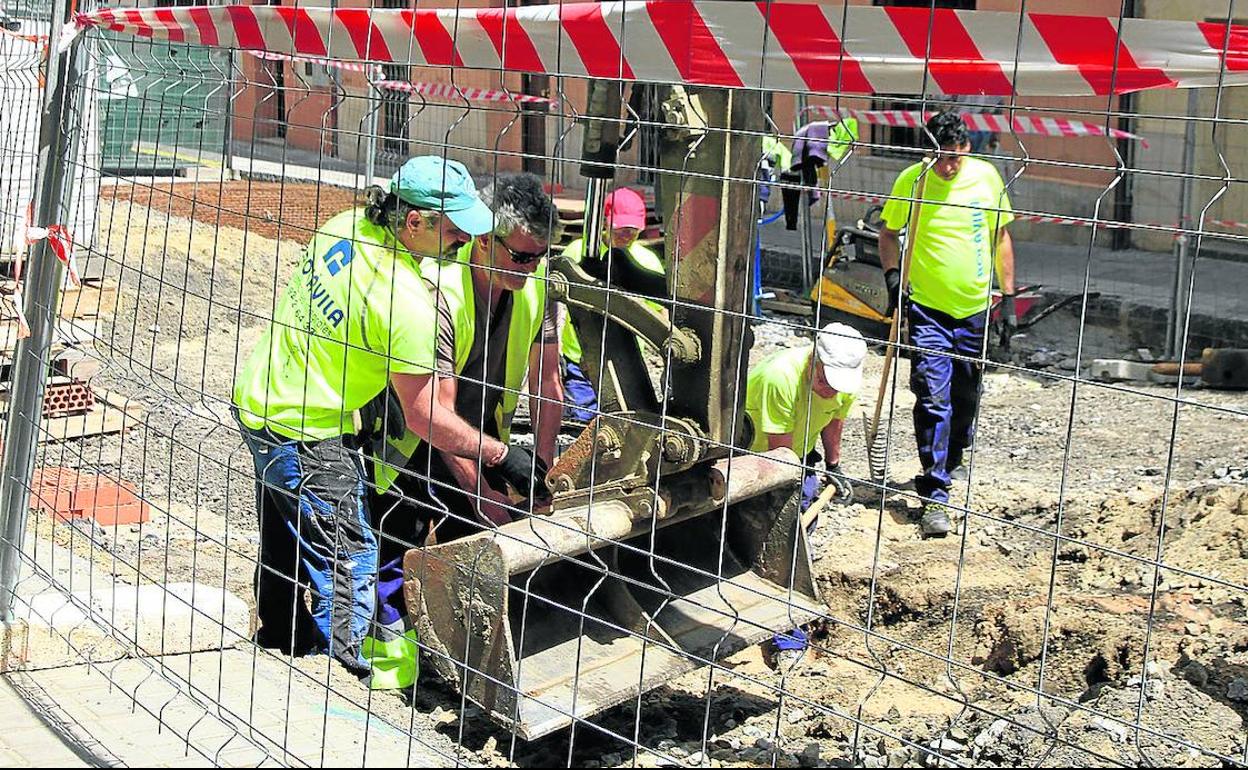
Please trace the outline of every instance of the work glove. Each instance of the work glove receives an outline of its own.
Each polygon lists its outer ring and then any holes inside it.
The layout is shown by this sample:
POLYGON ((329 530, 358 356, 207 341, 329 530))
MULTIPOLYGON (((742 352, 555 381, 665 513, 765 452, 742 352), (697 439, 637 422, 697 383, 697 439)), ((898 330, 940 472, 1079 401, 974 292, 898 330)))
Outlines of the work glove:
POLYGON ((885 316, 891 318, 898 309, 900 302, 901 280, 900 269, 893 268, 885 271, 884 277, 888 298, 888 303, 885 316))
POLYGON ((826 482, 830 485, 835 487, 836 491, 835 501, 842 503, 847 503, 852 501, 854 496, 853 488, 847 476, 842 473, 838 462, 834 464, 826 464, 824 474, 826 482))
POLYGON ((628 254, 626 250, 613 247, 603 256, 585 256, 581 263, 582 268, 595 279, 606 283, 609 274, 611 287, 643 295, 647 298, 662 301, 668 298, 668 292, 665 274, 651 272, 635 264, 628 254))
POLYGON ((361 427, 360 437, 368 441, 380 442, 387 437, 397 440, 403 437, 406 431, 406 423, 401 404, 394 388, 387 386, 384 390, 358 410, 361 427))
POLYGON ((526 448, 510 444, 500 464, 489 469, 490 474, 510 485, 516 492, 527 497, 532 489, 532 497, 539 500, 550 496, 545 480, 549 469, 545 461, 526 448))
POLYGON ((1018 319, 1014 294, 1004 294, 1001 300, 999 308, 1000 342, 1000 346, 1004 351, 1009 351, 1011 338, 1018 332, 1018 319))

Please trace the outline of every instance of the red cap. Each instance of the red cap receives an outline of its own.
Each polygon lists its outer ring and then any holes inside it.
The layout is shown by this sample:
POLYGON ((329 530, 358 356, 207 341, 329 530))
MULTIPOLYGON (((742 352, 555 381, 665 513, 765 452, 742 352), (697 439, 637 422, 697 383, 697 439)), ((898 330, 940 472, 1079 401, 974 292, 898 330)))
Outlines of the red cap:
POLYGON ((646 219, 646 209, 644 201, 640 194, 628 188, 618 188, 610 193, 606 198, 604 206, 604 218, 607 229, 632 228, 640 230, 645 229, 646 219))

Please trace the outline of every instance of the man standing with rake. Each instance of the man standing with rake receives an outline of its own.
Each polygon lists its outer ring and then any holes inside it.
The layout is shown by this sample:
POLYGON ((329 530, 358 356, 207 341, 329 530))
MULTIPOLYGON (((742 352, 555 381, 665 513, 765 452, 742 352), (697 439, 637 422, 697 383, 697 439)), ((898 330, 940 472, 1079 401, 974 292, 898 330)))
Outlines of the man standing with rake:
POLYGON ((1010 200, 998 171, 986 161, 970 156, 969 132, 959 113, 946 110, 929 118, 925 129, 940 151, 921 182, 926 160, 906 168, 897 179, 883 211, 879 247, 889 293, 891 316, 899 306, 902 289, 906 288, 909 340, 913 348, 910 385, 915 396, 914 427, 922 469, 914 485, 923 502, 920 526, 925 537, 945 537, 951 529, 948 506, 951 475, 961 467, 966 450, 971 448, 982 386, 982 363, 994 273, 1003 295, 1001 314, 1007 333, 1018 326, 1014 302, 1014 252, 1007 226, 1013 219, 1010 200), (901 231, 909 222, 912 230, 907 236, 908 287, 902 286, 901 231), (912 218, 912 201, 918 198, 918 213, 912 218))

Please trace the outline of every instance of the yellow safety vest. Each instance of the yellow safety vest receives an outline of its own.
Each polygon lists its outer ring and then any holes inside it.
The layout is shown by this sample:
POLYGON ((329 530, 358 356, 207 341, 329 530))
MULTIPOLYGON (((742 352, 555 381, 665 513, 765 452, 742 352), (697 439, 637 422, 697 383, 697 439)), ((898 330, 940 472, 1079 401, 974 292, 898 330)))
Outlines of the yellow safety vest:
MULTIPOLYGON (((542 262, 520 290, 512 292, 512 305, 505 362, 503 393, 495 415, 500 434, 498 438, 506 443, 510 434, 510 427, 528 368, 531 348, 540 333, 545 309, 546 287, 546 263, 542 262)), ((462 374, 475 339, 476 303, 470 260, 473 242, 460 249, 454 260, 443 262, 434 267, 425 267, 423 271, 432 287, 431 293, 436 301, 439 297, 447 303, 455 328, 455 375, 462 374)), ((379 494, 388 490, 419 445, 420 438, 409 429, 401 439, 387 439, 387 445, 382 457, 374 459, 374 478, 379 494)))

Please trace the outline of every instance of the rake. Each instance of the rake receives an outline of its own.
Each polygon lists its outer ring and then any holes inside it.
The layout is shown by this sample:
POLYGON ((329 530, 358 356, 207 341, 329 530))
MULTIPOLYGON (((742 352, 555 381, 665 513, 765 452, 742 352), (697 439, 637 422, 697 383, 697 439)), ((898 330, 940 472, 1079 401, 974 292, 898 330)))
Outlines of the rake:
MULTIPOLYGON (((881 483, 886 479, 887 463, 887 442, 888 432, 881 419, 884 400, 893 371, 893 366, 901 336, 902 328, 901 301, 892 316, 889 334, 873 415, 868 422, 864 414, 865 430, 865 440, 870 478, 874 483, 881 483)), ((911 208, 903 251, 900 262, 901 286, 903 290, 907 284, 911 258, 918 235, 919 214, 928 178, 934 159, 924 158, 926 167, 921 171, 915 201, 911 208)))

